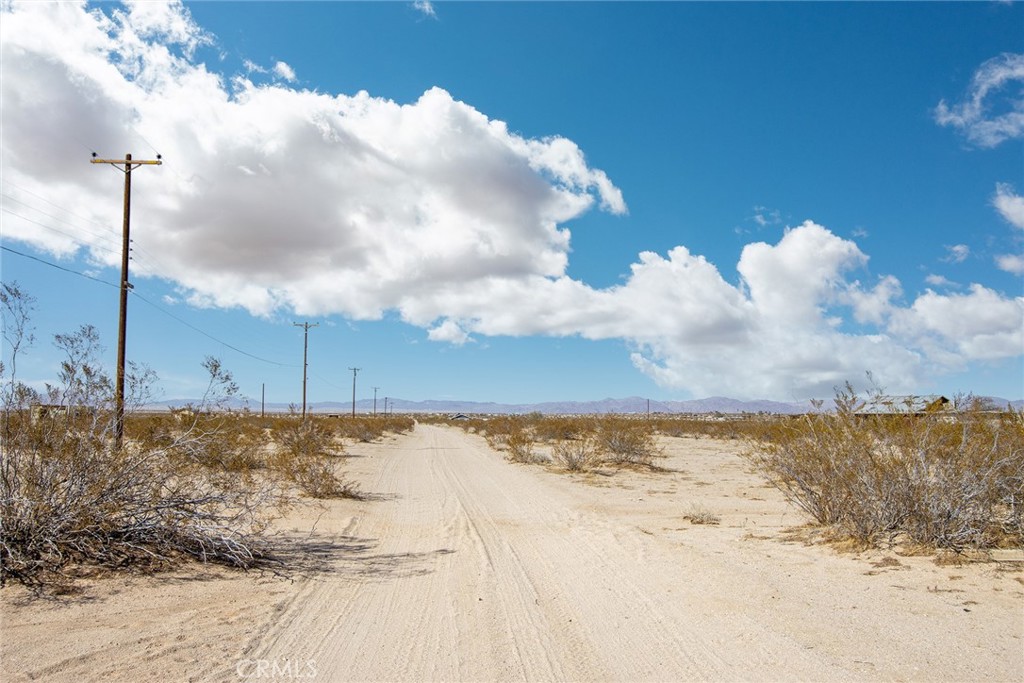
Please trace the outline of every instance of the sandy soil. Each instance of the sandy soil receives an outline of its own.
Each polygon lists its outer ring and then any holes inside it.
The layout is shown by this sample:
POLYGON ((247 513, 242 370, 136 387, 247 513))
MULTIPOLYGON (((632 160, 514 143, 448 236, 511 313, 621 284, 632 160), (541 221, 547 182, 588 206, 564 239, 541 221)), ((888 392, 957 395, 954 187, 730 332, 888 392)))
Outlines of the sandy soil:
POLYGON ((301 510, 281 522, 281 531, 303 540, 291 578, 199 567, 153 577, 122 577, 91 581, 81 595, 33 601, 20 587, 2 590, 2 680, 122 681, 283 680, 343 681, 623 680, 634 681, 719 680, 1024 680, 1024 563, 1013 561, 949 565, 887 551, 853 554, 806 542, 802 515, 746 468, 733 443, 691 439, 665 439, 667 472, 610 471, 582 476, 508 463, 480 438, 453 428, 419 425, 413 434, 353 448, 345 469, 373 498, 301 510), (701 510, 721 519, 719 524, 693 524, 686 516, 701 510))

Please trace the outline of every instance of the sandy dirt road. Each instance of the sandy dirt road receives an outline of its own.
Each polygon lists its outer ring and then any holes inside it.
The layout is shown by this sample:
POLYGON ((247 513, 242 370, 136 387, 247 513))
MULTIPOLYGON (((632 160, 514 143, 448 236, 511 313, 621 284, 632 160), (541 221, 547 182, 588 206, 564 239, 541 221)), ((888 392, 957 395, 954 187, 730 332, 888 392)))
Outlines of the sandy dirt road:
MULTIPOLYGON (((288 605, 252 655, 255 660, 313 662, 323 680, 661 680, 930 678, 933 674, 963 679, 1008 676, 1020 671, 1021 621, 1010 618, 984 638, 948 638, 959 630, 966 637, 978 619, 922 590, 912 600, 889 582, 860 574, 861 585, 846 585, 845 562, 816 547, 814 556, 777 561, 795 553, 754 543, 738 534, 686 528, 678 510, 660 510, 645 520, 643 498, 653 499, 647 510, 663 508, 657 492, 672 476, 634 477, 636 488, 607 487, 614 495, 602 506, 599 488, 504 461, 481 441, 451 429, 420 425, 418 437, 383 458, 367 487, 388 497, 364 517, 352 517, 340 540, 352 544, 376 542, 375 560, 351 576, 344 571, 310 580, 288 605), (636 502, 634 515, 616 508, 636 502), (927 633, 946 630, 930 644, 927 633)), ((752 495, 766 492, 754 478, 752 495)))
POLYGON ((840 554, 826 547, 785 540, 783 532, 803 519, 753 473, 727 443, 692 439, 667 439, 666 473, 614 471, 582 478, 509 463, 478 437, 453 428, 421 425, 412 434, 358 449, 345 469, 373 499, 332 503, 313 518, 308 511, 284 522, 306 534, 321 558, 320 567, 293 581, 222 575, 195 584, 134 582, 108 595, 109 586, 95 588, 96 601, 69 606, 4 604, 4 679, 80 680, 88 673, 124 680, 509 681, 862 680, 1023 680, 1024 671, 1024 577, 1016 564, 937 566, 929 557, 894 557, 892 553, 840 554), (76 643, 73 655, 56 645, 33 644, 40 634, 60 628, 76 643), (696 505, 721 517, 719 525, 694 525, 683 518, 696 505))

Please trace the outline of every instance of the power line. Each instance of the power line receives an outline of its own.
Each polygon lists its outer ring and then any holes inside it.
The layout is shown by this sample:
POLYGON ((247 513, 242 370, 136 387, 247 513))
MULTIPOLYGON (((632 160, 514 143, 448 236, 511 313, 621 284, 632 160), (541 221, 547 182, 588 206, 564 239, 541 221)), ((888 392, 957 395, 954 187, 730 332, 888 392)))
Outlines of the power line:
POLYGON ((84 243, 79 236, 72 234, 45 224, 12 211, 4 205, 0 210, 11 215, 34 224, 43 228, 62 235, 69 238, 74 241, 76 248, 85 246, 116 254, 115 248, 105 247, 101 245, 84 243))
POLYGON ((117 288, 116 284, 67 268, 58 265, 28 254, 23 253, 0 244, 0 249, 38 262, 65 272, 76 275, 103 284, 117 288))
MULTIPOLYGON (((35 193, 5 179, 2 183, 34 197, 71 216, 104 229, 109 234, 101 235, 65 219, 48 214, 20 199, 6 194, 2 195, 37 212, 71 226, 83 232, 105 240, 112 241, 116 236, 116 231, 100 222, 80 215, 35 193)), ((141 266, 143 270, 155 276, 172 271, 166 264, 138 245, 134 239, 131 242, 130 257, 133 262, 141 266)), ((79 246, 105 251, 111 253, 117 253, 115 248, 110 248, 82 241, 77 235, 72 235, 4 208, 10 214, 49 230, 66 236, 76 241, 79 246)))
MULTIPOLYGON (((113 240, 117 237, 113 231, 108 231, 108 234, 102 234, 90 231, 63 218, 45 212, 18 198, 5 193, 0 193, 0 195, 7 199, 18 203, 44 216, 76 228, 85 233, 101 239, 109 240, 113 240)), ((18 216, 27 220, 32 220, 22 216, 18 216)))
MULTIPOLYGON (((252 354, 218 338, 198 327, 175 315, 164 308, 147 299, 133 289, 130 293, 145 303, 167 316, 213 341, 225 347, 243 355, 265 363, 281 367, 290 368, 298 367, 298 365, 278 362, 252 354)), ((70 274, 79 276, 117 289, 117 284, 94 277, 81 272, 70 269, 8 247, 0 245, 0 249, 70 274)))
POLYGON ((243 355, 259 361, 280 367, 293 368, 298 367, 297 365, 278 362, 257 356, 232 345, 206 332, 200 328, 171 313, 165 309, 145 298, 133 289, 131 294, 171 318, 223 346, 243 355))
POLYGON ((109 231, 112 235, 116 237, 116 230, 98 221, 77 214, 65 207, 61 206, 42 196, 23 187, 4 179, 2 183, 13 188, 37 198, 44 202, 81 220, 92 223, 109 231))
POLYGON ((315 373, 310 373, 308 377, 312 380, 314 379, 335 389, 341 390, 345 390, 345 387, 342 387, 334 383, 315 373))

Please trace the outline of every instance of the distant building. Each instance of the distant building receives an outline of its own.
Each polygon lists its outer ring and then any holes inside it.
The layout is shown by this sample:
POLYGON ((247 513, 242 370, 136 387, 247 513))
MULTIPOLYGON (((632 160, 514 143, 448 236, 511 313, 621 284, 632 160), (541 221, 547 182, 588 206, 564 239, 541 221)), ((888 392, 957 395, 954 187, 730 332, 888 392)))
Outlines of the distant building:
POLYGON ((34 404, 30 406, 30 418, 31 424, 35 425, 45 419, 53 420, 57 418, 66 419, 73 417, 92 416, 96 414, 96 409, 89 406, 71 406, 59 404, 34 404))
POLYGON ((923 396, 880 396, 870 400, 853 412, 858 415, 915 415, 934 414, 946 412, 952 408, 951 400, 941 395, 925 395, 923 396))

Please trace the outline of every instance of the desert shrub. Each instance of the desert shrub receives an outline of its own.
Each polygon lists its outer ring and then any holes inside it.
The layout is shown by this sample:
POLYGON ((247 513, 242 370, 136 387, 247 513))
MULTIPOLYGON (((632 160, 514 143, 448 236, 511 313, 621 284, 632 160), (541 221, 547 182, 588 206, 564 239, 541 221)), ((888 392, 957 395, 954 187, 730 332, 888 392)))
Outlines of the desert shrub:
POLYGON ((594 432, 595 424, 593 419, 576 416, 538 416, 534 428, 537 440, 553 442, 576 439, 594 432))
POLYGON ((343 446, 337 441, 332 418, 309 417, 304 420, 294 415, 290 417, 276 420, 271 431, 272 453, 268 463, 274 470, 296 485, 305 493, 316 498, 343 497, 358 497, 354 486, 343 481, 336 472, 336 458, 344 454, 343 446))
POLYGON ((501 451, 508 447, 508 440, 511 435, 524 429, 522 419, 517 416, 508 416, 504 415, 492 417, 479 423, 479 433, 485 436, 488 444, 491 448, 501 451))
MULTIPOLYGON (((0 583, 15 580, 35 586, 64 581, 68 567, 84 566, 120 567, 133 564, 166 563, 184 555, 239 566, 251 566, 264 554, 257 539, 267 520, 266 513, 277 501, 277 489, 272 483, 257 481, 199 461, 175 457, 181 439, 173 439, 165 446, 128 441, 120 450, 113 443, 113 387, 94 359, 100 348, 93 329, 83 328, 74 334, 58 336, 58 345, 68 353, 60 372, 62 383, 47 389, 49 401, 62 401, 54 412, 34 414, 27 402, 41 398, 10 387, 13 377, 5 376, 3 449, 0 453, 0 583)), ((208 361, 211 388, 231 386, 230 376, 208 361)))
POLYGON ((597 421, 596 440, 606 462, 618 465, 631 464, 653 467, 653 460, 659 453, 650 424, 643 420, 612 416, 606 416, 597 421))
POLYGON ((337 421, 337 433, 342 437, 365 443, 370 443, 380 438, 386 431, 386 421, 391 418, 378 419, 371 417, 344 417, 337 421))
MULTIPOLYGON (((212 458, 207 447, 217 450, 215 431, 198 420, 189 425, 172 424, 165 419, 125 420, 127 438, 119 449, 114 441, 114 386, 97 360, 102 350, 96 330, 86 325, 73 333, 57 335, 54 342, 64 353, 58 381, 41 394, 20 383, 16 375, 17 355, 31 338, 31 298, 14 285, 0 286, 0 309, 9 356, 0 365, 0 390, 3 446, 0 450, 0 585, 12 580, 35 586, 65 583, 72 568, 165 564, 186 556, 244 567, 251 566, 265 556, 259 537, 274 509, 282 502, 276 481, 231 469, 225 450, 212 458)), ((209 382, 202 409, 216 405, 236 389, 230 375, 213 359, 206 359, 209 382)), ((125 408, 133 410, 145 399, 154 376, 150 370, 130 365, 126 374, 125 408)))
POLYGON ((695 525, 718 525, 721 521, 721 517, 699 504, 692 504, 689 513, 683 517, 695 525))
POLYGON ((576 472, 588 471, 600 463, 600 452, 594 437, 588 434, 575 438, 557 441, 552 448, 552 459, 558 465, 569 471, 576 472))
POLYGON ((1021 502, 1024 498, 1024 419, 1020 411, 992 412, 976 402, 961 400, 954 411, 919 414, 908 410, 891 414, 857 414, 863 403, 849 386, 837 392, 835 411, 777 420, 763 427, 761 438, 754 443, 750 453, 753 462, 786 497, 824 525, 829 525, 864 543, 871 543, 882 537, 904 535, 913 543, 956 550, 986 547, 1009 542, 1024 546, 1021 502))
POLYGON ((408 433, 414 430, 416 423, 415 419, 406 415, 389 415, 382 418, 378 416, 376 419, 383 424, 383 432, 398 434, 408 433))
POLYGON ((190 406, 178 414, 179 429, 157 434, 157 438, 150 442, 142 441, 143 446, 160 446, 159 436, 172 441, 164 446, 170 457, 181 461, 188 461, 212 468, 218 468, 231 472, 245 472, 266 467, 265 449, 268 443, 268 434, 258 426, 248 413, 225 410, 208 410, 198 406, 190 406))
POLYGON ((514 462, 525 463, 529 464, 536 461, 536 455, 534 451, 535 441, 529 429, 519 429, 508 434, 506 441, 508 455, 508 459, 514 462))

